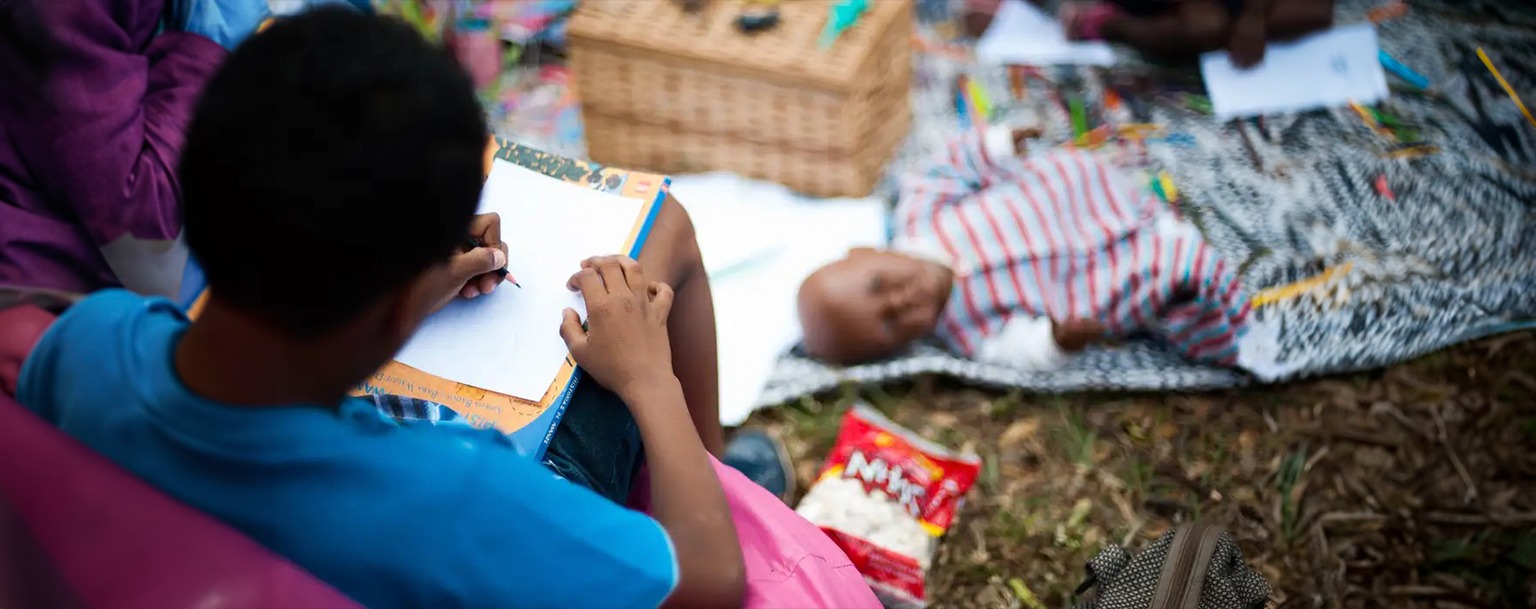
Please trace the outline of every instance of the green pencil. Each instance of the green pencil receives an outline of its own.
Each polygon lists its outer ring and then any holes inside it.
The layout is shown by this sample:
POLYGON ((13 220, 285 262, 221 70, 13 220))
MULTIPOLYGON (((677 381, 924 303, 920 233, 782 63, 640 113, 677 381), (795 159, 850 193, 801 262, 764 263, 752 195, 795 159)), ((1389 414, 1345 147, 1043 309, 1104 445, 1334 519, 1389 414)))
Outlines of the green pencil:
POLYGON ((1088 132, 1087 123, 1087 119, 1084 104, 1081 98, 1074 95, 1069 100, 1069 110, 1074 133, 1074 141, 1084 136, 1088 132))

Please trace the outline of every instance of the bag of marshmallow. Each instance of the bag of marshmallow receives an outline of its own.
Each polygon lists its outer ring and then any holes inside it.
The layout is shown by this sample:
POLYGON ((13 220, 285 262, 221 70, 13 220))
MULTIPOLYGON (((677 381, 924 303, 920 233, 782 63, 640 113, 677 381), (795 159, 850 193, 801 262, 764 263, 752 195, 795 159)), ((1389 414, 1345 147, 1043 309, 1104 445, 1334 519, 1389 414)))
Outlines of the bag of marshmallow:
POLYGON ((962 455, 919 437, 915 432, 902 428, 867 406, 857 406, 845 414, 838 438, 815 484, 801 501, 796 512, 825 531, 848 556, 887 607, 897 609, 926 607, 926 579, 939 540, 951 525, 967 491, 972 487, 981 470, 980 458, 972 454, 962 455))

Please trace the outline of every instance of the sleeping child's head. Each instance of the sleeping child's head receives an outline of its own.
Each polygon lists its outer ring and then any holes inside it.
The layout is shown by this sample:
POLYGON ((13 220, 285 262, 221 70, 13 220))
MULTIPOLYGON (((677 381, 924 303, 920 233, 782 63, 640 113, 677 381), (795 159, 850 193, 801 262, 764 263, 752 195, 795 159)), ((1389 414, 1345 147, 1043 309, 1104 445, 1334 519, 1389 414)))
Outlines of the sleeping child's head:
POLYGON ((279 21, 236 48, 206 87, 189 128, 180 167, 186 241, 207 277, 210 299, 199 322, 240 329, 254 340, 283 339, 295 343, 351 344, 346 361, 336 361, 331 376, 366 375, 393 354, 442 298, 444 268, 469 231, 483 181, 487 131, 471 82, 455 62, 401 21, 337 8, 323 8, 279 21))
POLYGON ((931 336, 952 290, 953 273, 948 267, 928 260, 892 251, 856 247, 844 258, 820 268, 805 280, 800 289, 798 303, 806 351, 814 357, 837 364, 854 364, 892 356, 914 341, 931 336))

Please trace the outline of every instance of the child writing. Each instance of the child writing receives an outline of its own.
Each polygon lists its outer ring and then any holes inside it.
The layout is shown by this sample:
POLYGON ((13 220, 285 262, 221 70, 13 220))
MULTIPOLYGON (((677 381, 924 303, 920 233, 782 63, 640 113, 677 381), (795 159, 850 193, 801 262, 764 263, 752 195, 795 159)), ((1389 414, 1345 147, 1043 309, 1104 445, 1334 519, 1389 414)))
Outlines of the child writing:
POLYGON ((631 412, 638 439, 619 447, 591 434, 564 455, 583 461, 558 472, 577 485, 518 455, 498 433, 457 427, 398 425, 347 393, 397 351, 425 316, 453 298, 494 291, 506 260, 497 217, 473 216, 482 183, 486 127, 469 80, 455 63, 402 23, 349 11, 321 9, 278 22, 238 47, 206 87, 188 133, 180 172, 187 243, 204 268, 211 297, 196 323, 168 301, 109 289, 73 305, 30 350, 19 376, 19 402, 162 491, 243 531, 366 606, 739 606, 744 591, 743 556, 725 498, 674 372, 668 323, 674 292, 630 259, 602 258, 585 262, 569 281, 586 298, 588 331, 571 311, 557 328, 592 382, 582 383, 570 411, 606 415, 613 407, 631 412), (614 503, 639 463, 604 451, 639 451, 643 445, 654 519, 614 503), (456 253, 467 233, 487 246, 456 253))
POLYGON ((1061 365, 1070 354, 1096 342, 1150 331, 1190 360, 1233 366, 1248 306, 1232 269, 1206 244, 1197 230, 1151 197, 1129 186, 1124 176, 1098 158, 1080 151, 1047 151, 1028 157, 1024 141, 1039 131, 998 126, 958 137, 931 167, 903 183, 895 219, 897 234, 889 250, 859 249, 811 274, 800 288, 799 307, 807 353, 836 364, 855 364, 892 356, 915 341, 934 335, 961 355, 1025 369, 1047 370, 1061 365))

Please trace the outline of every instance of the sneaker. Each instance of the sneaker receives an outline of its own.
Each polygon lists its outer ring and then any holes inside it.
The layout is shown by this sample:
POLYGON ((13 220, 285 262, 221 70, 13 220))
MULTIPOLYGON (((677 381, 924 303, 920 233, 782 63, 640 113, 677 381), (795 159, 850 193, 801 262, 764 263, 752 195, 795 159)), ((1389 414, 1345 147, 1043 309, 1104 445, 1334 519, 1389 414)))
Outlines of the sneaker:
POLYGON ((736 432, 726 445, 723 463, 737 470, 750 480, 766 489, 787 503, 791 500, 795 491, 795 475, 786 448, 779 440, 759 430, 746 429, 736 432))

